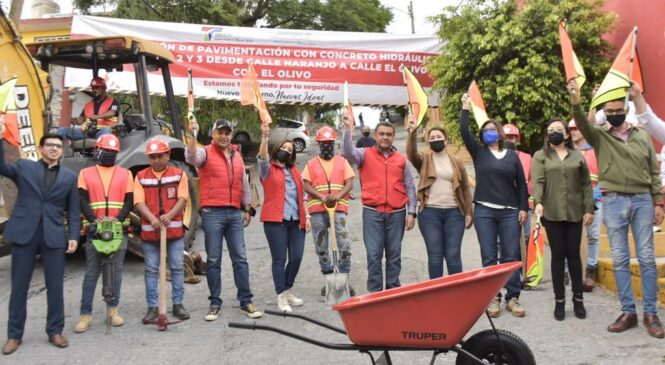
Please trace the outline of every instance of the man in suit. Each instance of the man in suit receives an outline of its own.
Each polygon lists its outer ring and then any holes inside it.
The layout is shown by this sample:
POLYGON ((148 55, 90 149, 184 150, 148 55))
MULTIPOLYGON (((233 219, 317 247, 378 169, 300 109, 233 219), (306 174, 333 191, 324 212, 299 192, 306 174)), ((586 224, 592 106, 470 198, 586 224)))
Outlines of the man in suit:
MULTIPOLYGON (((63 289, 65 258, 65 253, 73 253, 77 248, 80 226, 80 212, 77 188, 77 176, 70 170, 59 165, 63 152, 63 138, 56 134, 46 134, 39 140, 39 147, 42 157, 39 161, 21 159, 13 164, 5 163, 2 151, 3 140, 0 138, 0 174, 13 180, 18 189, 17 202, 4 231, 4 239, 12 244, 12 265, 11 278, 12 282, 8 316, 8 338, 3 348, 3 354, 7 355, 16 351, 22 341, 27 313, 27 295, 37 255, 41 255, 43 261, 48 307, 46 331, 50 342, 61 349, 68 346, 67 340, 62 334, 64 326, 64 308, 63 289)), ((4 135, 4 124, 0 119, 0 136, 4 135)))

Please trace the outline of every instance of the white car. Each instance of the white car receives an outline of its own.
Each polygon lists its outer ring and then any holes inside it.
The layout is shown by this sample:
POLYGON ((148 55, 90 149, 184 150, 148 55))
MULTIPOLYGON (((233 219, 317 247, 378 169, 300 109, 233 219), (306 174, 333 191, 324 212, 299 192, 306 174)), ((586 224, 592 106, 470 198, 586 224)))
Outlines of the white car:
MULTIPOLYGON (((279 118, 281 119, 274 120, 273 123, 269 141, 269 146, 274 146, 284 139, 289 139, 293 141, 296 152, 301 152, 305 150, 310 143, 309 136, 309 132, 304 123, 299 121, 279 118)), ((241 142, 248 142, 252 139, 247 131, 239 130, 234 133, 234 140, 241 142)))

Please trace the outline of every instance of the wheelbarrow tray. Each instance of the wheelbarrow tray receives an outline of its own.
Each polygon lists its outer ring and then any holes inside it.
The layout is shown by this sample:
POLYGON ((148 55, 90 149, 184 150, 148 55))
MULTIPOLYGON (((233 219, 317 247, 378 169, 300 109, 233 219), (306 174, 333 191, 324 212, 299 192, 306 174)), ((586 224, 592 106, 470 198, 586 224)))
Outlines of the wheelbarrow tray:
POLYGON ((355 345, 364 346, 426 348, 451 348, 458 344, 483 313, 491 301, 505 284, 514 271, 520 269, 522 262, 512 262, 469 271, 388 290, 354 297, 334 306, 333 310, 338 311, 349 338, 355 345))

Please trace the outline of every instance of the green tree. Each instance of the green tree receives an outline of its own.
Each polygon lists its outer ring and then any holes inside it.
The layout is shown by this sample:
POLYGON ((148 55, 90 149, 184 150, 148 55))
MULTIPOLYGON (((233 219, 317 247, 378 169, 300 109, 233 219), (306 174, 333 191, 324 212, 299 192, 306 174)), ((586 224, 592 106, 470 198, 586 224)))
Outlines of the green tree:
POLYGON ((442 54, 429 63, 430 72, 435 79, 435 87, 443 91, 442 112, 446 127, 452 137, 459 141, 459 115, 461 108, 460 98, 474 78, 478 82, 489 115, 502 123, 510 122, 519 126, 522 136, 522 148, 532 152, 541 147, 544 133, 543 126, 550 118, 557 116, 566 118, 571 115, 565 86, 566 82, 558 34, 559 19, 566 19, 575 51, 585 71, 587 78, 585 90, 589 94, 594 84, 599 83, 608 71, 609 63, 607 56, 610 46, 601 36, 612 28, 615 19, 614 15, 600 10, 602 0, 529 0, 520 10, 516 1, 476 0, 457 7, 447 7, 442 14, 432 18, 441 26, 438 34, 444 43, 442 54))

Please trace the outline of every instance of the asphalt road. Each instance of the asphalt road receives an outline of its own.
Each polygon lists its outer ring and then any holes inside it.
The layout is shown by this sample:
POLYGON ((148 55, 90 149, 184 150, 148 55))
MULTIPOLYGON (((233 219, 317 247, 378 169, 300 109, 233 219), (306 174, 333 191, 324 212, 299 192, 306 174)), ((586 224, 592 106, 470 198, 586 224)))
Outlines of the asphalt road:
MULTIPOLYGON (((86 334, 74 334, 73 328, 77 320, 83 275, 83 256, 69 257, 65 277, 66 322, 65 333, 71 343, 68 349, 57 349, 48 343, 44 330, 46 315, 46 293, 42 269, 39 264, 33 277, 28 304, 28 318, 23 344, 17 352, 9 356, 0 356, 0 364, 203 364, 213 362, 217 364, 369 364, 369 357, 356 352, 327 350, 273 333, 228 328, 229 321, 253 322, 239 313, 228 253, 223 260, 223 306, 220 319, 214 322, 205 322, 203 318, 208 306, 208 291, 205 278, 198 285, 186 285, 185 305, 192 315, 190 320, 170 326, 166 332, 157 332, 156 326, 140 324, 146 309, 142 260, 128 255, 125 266, 120 309, 127 323, 105 336, 104 318, 105 308, 98 288, 93 310, 94 324, 86 334)), ((642 325, 623 334, 613 334, 606 331, 605 327, 619 315, 619 302, 612 293, 598 288, 584 298, 588 313, 587 319, 579 320, 572 315, 572 304, 568 303, 566 321, 555 321, 552 314, 554 304, 550 276, 546 274, 545 280, 538 289, 522 293, 521 300, 527 311, 526 318, 515 318, 505 311, 495 322, 497 327, 514 332, 530 345, 538 364, 665 364, 665 341, 650 338, 642 325)), ((245 237, 255 303, 261 308, 276 309, 276 298, 271 277, 269 249, 260 222, 255 219, 246 230, 245 237)), ((306 301, 296 312, 342 327, 339 316, 324 304, 319 292, 324 282, 319 270, 311 235, 307 235, 305 258, 293 290, 306 301)), ((426 251, 418 227, 404 235, 401 280, 404 285, 428 279, 426 251)), ((352 240, 352 264, 351 283, 359 293, 365 293, 366 259, 362 239, 361 205, 358 199, 351 202, 349 223, 352 240)), ((318 340, 348 344, 348 338, 299 320, 264 316, 257 323, 274 325, 318 340)), ((11 260, 5 256, 0 262, 0 323, 6 324, 10 287, 11 260)), ((465 232, 463 244, 463 263, 465 269, 480 268, 480 255, 474 228, 465 232)), ((431 354, 424 352, 391 352, 394 364, 428 364, 431 354)), ((487 318, 481 317, 467 335, 490 328, 487 318)), ((451 353, 439 357, 435 364, 453 364, 456 356, 451 353)), ((447 310, 453 313, 465 311, 465 302, 460 302, 447 310)), ((204 254, 202 232, 197 238, 195 248, 204 254)), ((405 134, 400 130, 396 144, 403 151, 405 134)), ((418 315, 428 316, 431 308, 421 307, 418 315)), ((317 153, 311 147, 308 154, 317 153)), ((300 156, 299 160, 302 164, 306 159, 300 156)))

